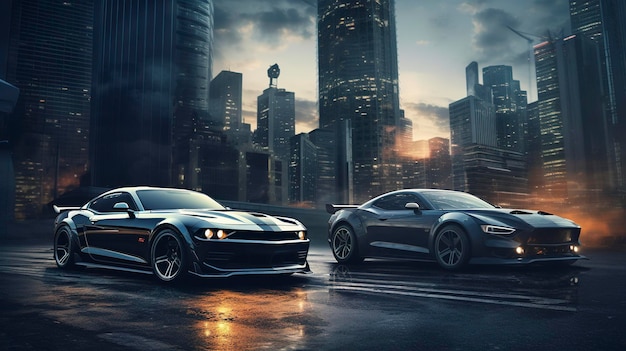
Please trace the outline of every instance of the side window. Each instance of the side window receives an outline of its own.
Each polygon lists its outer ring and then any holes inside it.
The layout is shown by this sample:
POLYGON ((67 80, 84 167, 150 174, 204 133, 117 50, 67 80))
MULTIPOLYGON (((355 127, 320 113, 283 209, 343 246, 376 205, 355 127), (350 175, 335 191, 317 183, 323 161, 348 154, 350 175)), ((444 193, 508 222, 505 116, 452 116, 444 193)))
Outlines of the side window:
POLYGON ((405 210, 405 205, 410 202, 414 202, 422 206, 422 202, 415 194, 409 193, 399 193, 383 197, 375 202, 373 205, 384 210, 405 210))
POLYGON ((137 207, 130 194, 123 192, 118 193, 113 193, 99 198, 93 201, 89 206, 89 208, 97 212, 116 212, 120 210, 114 209, 114 204, 121 202, 126 202, 130 209, 137 210, 137 207))

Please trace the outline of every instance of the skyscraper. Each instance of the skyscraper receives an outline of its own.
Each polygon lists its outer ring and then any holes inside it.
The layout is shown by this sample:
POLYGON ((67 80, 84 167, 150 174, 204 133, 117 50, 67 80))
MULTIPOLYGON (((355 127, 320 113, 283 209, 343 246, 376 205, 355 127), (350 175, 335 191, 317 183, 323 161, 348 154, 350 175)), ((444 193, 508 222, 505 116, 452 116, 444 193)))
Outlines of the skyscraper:
POLYGON ((199 125, 208 123, 208 103, 211 74, 213 31, 213 4, 211 0, 195 1, 174 0, 165 2, 132 0, 126 1, 105 0, 98 2, 95 10, 94 41, 94 87, 92 116, 91 161, 92 183, 97 186, 144 185, 175 186, 192 188, 196 185, 189 183, 196 166, 190 163, 190 141, 199 125))
POLYGON ((256 140, 257 144, 267 149, 274 155, 286 162, 291 158, 290 138, 295 135, 295 93, 281 89, 271 86, 264 90, 262 95, 257 98, 257 123, 256 140))
MULTIPOLYGON (((528 194, 526 167, 523 153, 499 146, 501 138, 499 134, 497 109, 512 110, 513 101, 517 101, 512 92, 516 86, 513 82, 511 74, 507 74, 508 66, 494 66, 484 70, 483 86, 477 82, 477 64, 473 61, 466 69, 467 87, 474 86, 474 95, 470 95, 449 105, 451 139, 452 185, 455 190, 470 192, 492 202, 504 205, 523 206, 528 194)), ((473 91, 468 88, 468 94, 473 91)))
POLYGON ((212 117, 222 130, 227 131, 239 129, 243 121, 242 118, 242 73, 227 71, 222 71, 210 82, 210 108, 212 117))
POLYGON ((583 36, 597 43, 600 57, 602 83, 604 94, 604 108, 607 114, 609 129, 608 139, 609 165, 610 172, 607 176, 611 181, 613 187, 620 189, 622 194, 626 194, 626 38, 626 2, 622 0, 570 0, 570 16, 572 33, 583 36))
POLYGON ((483 82, 484 86, 491 89, 492 95, 492 99, 495 110, 497 126, 498 146, 501 148, 518 152, 523 152, 524 136, 524 130, 526 123, 527 116, 526 111, 526 92, 521 90, 519 81, 513 79, 512 67, 505 65, 497 65, 483 68, 483 82))
POLYGON ((450 142, 451 146, 452 170, 453 176, 453 187, 455 190, 468 191, 468 183, 465 171, 465 149, 470 146, 476 144, 484 145, 495 148, 497 144, 496 122, 494 109, 492 104, 475 96, 469 96, 449 104, 450 128, 451 138, 450 142))
POLYGON ((31 218, 40 215, 44 206, 57 196, 80 185, 80 179, 87 170, 92 64, 92 39, 93 1, 72 2, 24 0, 13 2, 12 9, 7 75, 6 80, 20 89, 20 97, 13 113, 9 142, 13 147, 15 180, 15 213, 17 219, 31 218))
POLYGON ((291 138, 291 148, 292 152, 289 164, 289 203, 303 203, 314 204, 316 199, 316 192, 318 175, 317 172, 318 167, 317 148, 309 139, 308 134, 301 133, 291 138))
POLYGON ((541 137, 541 151, 543 166, 543 177, 545 194, 554 198, 574 200, 586 195, 597 194, 607 186, 608 179, 604 173, 608 166, 606 141, 607 123, 602 105, 602 94, 598 46, 595 42, 584 37, 574 35, 566 38, 547 41, 536 45, 535 50, 537 77, 539 122, 541 137))
MULTIPOLYGON (((401 170, 394 152, 397 138, 401 133, 398 84, 398 72, 394 0, 318 0, 318 48, 320 128, 336 128, 341 120, 350 120, 352 130, 353 183, 355 199, 362 200, 396 188, 401 185, 401 170)), ((350 187, 350 179, 338 184, 338 191, 350 187)))

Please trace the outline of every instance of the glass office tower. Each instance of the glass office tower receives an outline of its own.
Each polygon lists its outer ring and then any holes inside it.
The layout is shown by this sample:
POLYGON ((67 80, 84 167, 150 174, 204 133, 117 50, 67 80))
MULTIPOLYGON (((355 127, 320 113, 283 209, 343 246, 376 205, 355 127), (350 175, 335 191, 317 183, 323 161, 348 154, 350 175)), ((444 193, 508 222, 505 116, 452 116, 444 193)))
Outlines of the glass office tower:
POLYGON ((93 1, 46 1, 24 0, 13 2, 11 9, 11 21, 9 38, 6 81, 20 89, 20 95, 9 124, 9 141, 13 153, 15 182, 15 219, 34 218, 40 216, 48 203, 58 196, 79 186, 87 168, 91 88, 93 1))
POLYGON ((195 1, 179 0, 169 1, 108 0, 98 2, 95 9, 94 42, 93 107, 92 111, 91 168, 93 185, 110 187, 126 185, 150 185, 195 188, 198 184, 189 184, 197 165, 191 164, 189 145, 198 126, 208 122, 208 103, 211 72, 213 34, 213 4, 211 0, 195 1))
POLYGON ((562 39, 557 39, 541 43, 535 46, 538 98, 538 111, 541 140, 541 156, 543 167, 544 196, 559 199, 575 200, 587 196, 586 203, 606 188, 608 181, 604 170, 608 169, 606 139, 607 124, 603 113, 601 79, 599 75, 598 48, 594 42, 582 36, 572 36, 562 39))
POLYGON ((626 196, 626 44, 626 1, 620 0, 570 0, 570 16, 572 33, 583 36, 596 42, 599 47, 599 53, 602 69, 602 82, 604 94, 604 108, 606 112, 609 126, 608 147, 611 161, 609 165, 611 185, 621 190, 622 196, 626 196))
MULTIPOLYGON (((389 190, 394 190, 401 186, 401 171, 394 152, 397 136, 403 134, 399 131, 401 114, 399 107, 397 51, 394 0, 318 0, 318 48, 320 128, 337 128, 339 121, 350 120, 352 127, 352 144, 354 195, 356 200, 363 200, 389 190)), ((347 180, 337 185, 339 191, 349 186, 351 181, 347 180)), ((336 179, 346 179, 339 174, 336 179)))
POLYGON ((290 159, 291 153, 290 139, 295 135, 295 93, 271 86, 264 90, 262 95, 257 97, 257 120, 256 143, 270 152, 284 162, 286 162, 290 159))

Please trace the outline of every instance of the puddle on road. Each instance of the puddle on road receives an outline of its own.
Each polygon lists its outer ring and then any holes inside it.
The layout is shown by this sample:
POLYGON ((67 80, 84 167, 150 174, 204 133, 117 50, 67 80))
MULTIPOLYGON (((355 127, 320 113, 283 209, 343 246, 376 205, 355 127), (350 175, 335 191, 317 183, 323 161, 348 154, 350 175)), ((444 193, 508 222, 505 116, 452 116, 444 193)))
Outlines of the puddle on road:
POLYGON ((214 295, 201 297, 194 303, 189 306, 189 314, 199 317, 196 326, 199 338, 215 349, 226 350, 259 349, 267 348, 278 349, 297 349, 304 344, 307 337, 320 333, 319 329, 324 322, 312 313, 312 308, 307 300, 307 293, 300 288, 288 291, 269 291, 264 293, 258 292, 254 294, 244 292, 222 291, 214 295))

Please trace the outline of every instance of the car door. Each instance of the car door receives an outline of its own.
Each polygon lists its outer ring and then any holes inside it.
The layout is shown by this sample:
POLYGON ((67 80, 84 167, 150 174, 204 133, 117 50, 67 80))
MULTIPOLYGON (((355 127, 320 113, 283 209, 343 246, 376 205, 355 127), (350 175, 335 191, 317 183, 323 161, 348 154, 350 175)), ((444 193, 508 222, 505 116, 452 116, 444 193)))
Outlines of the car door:
POLYGON ((93 201, 89 206, 91 213, 88 224, 85 229, 85 234, 87 245, 86 250, 92 259, 103 263, 130 264, 147 264, 147 244, 150 231, 141 225, 141 219, 129 214, 128 209, 136 211, 137 207, 131 195, 125 192, 119 192, 105 195, 93 201), (126 203, 129 209, 115 208, 115 204, 126 203))
POLYGON ((372 208, 374 215, 365 223, 371 249, 374 255, 396 257, 408 257, 412 258, 425 256, 429 253, 428 246, 429 231, 438 215, 426 209, 424 203, 416 194, 410 192, 394 193, 380 199, 373 203, 372 208), (406 208, 406 203, 416 203, 422 208, 418 210, 406 208))

